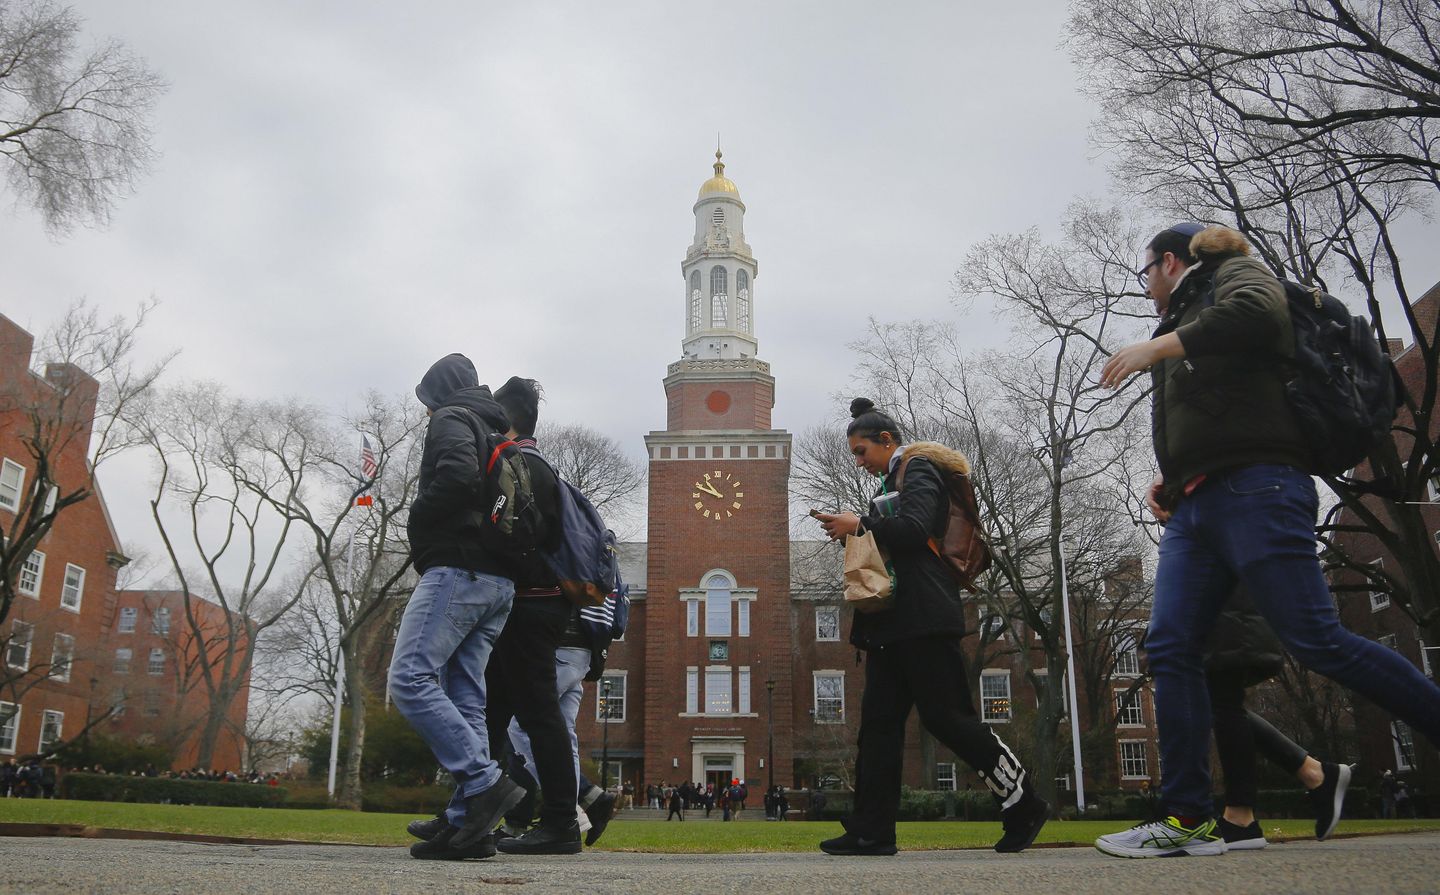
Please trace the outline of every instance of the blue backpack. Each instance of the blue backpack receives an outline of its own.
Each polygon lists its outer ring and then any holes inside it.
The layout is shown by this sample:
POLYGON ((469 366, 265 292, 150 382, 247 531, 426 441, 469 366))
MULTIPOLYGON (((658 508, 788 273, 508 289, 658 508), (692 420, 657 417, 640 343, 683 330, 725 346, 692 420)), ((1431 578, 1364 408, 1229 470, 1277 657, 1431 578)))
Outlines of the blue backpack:
MULTIPOLYGON (((606 527, 597 510, 580 490, 563 479, 557 472, 559 512, 559 531, 554 549, 539 548, 540 555, 557 577, 561 591, 578 606, 601 607, 620 583, 618 555, 614 533, 606 527)), ((537 449, 526 445, 521 451, 551 465, 537 449)))
POLYGON ((603 674, 608 656, 608 648, 613 640, 624 635, 627 627, 630 604, 628 595, 629 585, 621 582, 614 593, 607 596, 600 606, 584 606, 579 609, 581 627, 591 640, 591 665, 585 680, 593 682, 600 679, 603 674))

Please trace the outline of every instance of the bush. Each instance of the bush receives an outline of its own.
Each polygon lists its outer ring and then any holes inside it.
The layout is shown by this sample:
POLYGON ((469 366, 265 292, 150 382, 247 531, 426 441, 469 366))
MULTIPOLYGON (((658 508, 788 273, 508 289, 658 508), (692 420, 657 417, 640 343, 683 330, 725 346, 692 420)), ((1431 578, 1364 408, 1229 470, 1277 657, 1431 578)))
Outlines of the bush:
POLYGON ((278 807, 286 800, 286 789, 276 786, 242 783, 228 783, 167 778, 93 774, 74 772, 63 775, 59 782, 59 797, 70 799, 121 802, 185 804, 242 807, 278 807))
POLYGON ((92 732, 60 749, 53 759, 63 766, 88 768, 98 765, 104 770, 116 774, 124 774, 134 770, 138 772, 156 768, 169 768, 172 763, 172 749, 157 743, 143 743, 116 738, 97 732, 92 732))
POLYGON ((453 794, 453 789, 436 785, 414 786, 372 786, 365 787, 362 803, 362 811, 376 812, 432 815, 440 808, 448 804, 453 794))

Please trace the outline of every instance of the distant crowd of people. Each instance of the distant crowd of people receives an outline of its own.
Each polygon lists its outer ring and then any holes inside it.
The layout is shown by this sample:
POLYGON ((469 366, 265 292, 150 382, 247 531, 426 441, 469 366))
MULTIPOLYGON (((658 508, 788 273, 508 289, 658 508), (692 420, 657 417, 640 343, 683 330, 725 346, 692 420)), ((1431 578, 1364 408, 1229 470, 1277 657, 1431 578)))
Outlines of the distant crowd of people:
MULTIPOLYGON (((717 809, 721 812, 722 821, 736 820, 745 808, 749 793, 748 786, 736 777, 727 785, 705 784, 687 781, 676 786, 665 782, 647 785, 645 789, 646 807, 667 811, 666 821, 677 818, 683 822, 685 811, 703 809, 707 818, 717 809)), ((765 818, 784 820, 790 808, 787 788, 777 785, 764 794, 765 818)))
MULTIPOLYGON (((278 786, 282 783, 280 775, 272 772, 267 774, 253 769, 248 772, 195 768, 180 770, 162 770, 149 763, 142 769, 133 769, 126 772, 111 772, 99 763, 89 767, 71 767, 67 772, 200 781, 278 786)), ((35 798, 54 798, 57 779, 60 769, 55 764, 42 764, 38 758, 33 757, 20 762, 11 759, 0 764, 0 797, 35 798)))

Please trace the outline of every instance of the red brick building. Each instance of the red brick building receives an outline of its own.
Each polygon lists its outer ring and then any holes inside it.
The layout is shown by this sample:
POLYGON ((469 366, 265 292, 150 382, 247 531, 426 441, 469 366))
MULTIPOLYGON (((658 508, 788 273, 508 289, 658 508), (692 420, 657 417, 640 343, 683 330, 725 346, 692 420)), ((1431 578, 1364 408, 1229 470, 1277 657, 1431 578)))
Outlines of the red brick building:
MULTIPOLYGON (((1358 759, 1369 784, 1386 769, 1430 792, 1440 791, 1440 753, 1406 724, 1390 716, 1366 700, 1354 699, 1354 716, 1359 749, 1358 759)), ((1398 651, 1434 680, 1440 644, 1430 643, 1417 623, 1382 590, 1340 589, 1335 593, 1344 624, 1356 632, 1398 651)), ((1400 575, 1399 565, 1377 538, 1365 533, 1344 532, 1337 536, 1346 553, 1357 560, 1375 564, 1391 575, 1400 575)), ((1401 350, 1392 342, 1392 356, 1409 392, 1423 395, 1425 370, 1423 357, 1415 344, 1401 350)), ((1417 508, 1423 517, 1431 548, 1440 548, 1440 480, 1433 480, 1420 500, 1431 502, 1417 508)), ((1434 332, 1440 311, 1440 284, 1435 285, 1412 305, 1422 332, 1434 332)), ((1335 574, 1336 585, 1358 586, 1366 580, 1356 572, 1342 571, 1335 574)), ((1358 521, 1348 510, 1340 516, 1340 524, 1356 525, 1358 521)), ((1407 437, 1397 433, 1402 459, 1410 447, 1407 437)), ((1414 425, 1403 407, 1399 424, 1414 425)), ((1440 421, 1432 421, 1432 437, 1440 436, 1440 421)), ((1360 469, 1361 478, 1367 474, 1367 468, 1360 469)))
MULTIPOLYGON (((833 769, 853 759, 864 675, 848 641, 849 612, 841 605, 839 549, 823 542, 791 542, 789 532, 790 433, 772 425, 775 379, 757 353, 753 285, 758 268, 743 234, 744 206, 717 153, 714 176, 703 184, 696 202, 694 239, 683 261, 685 327, 681 359, 669 365, 663 383, 667 404, 666 428, 646 435, 649 470, 648 543, 622 544, 622 570, 632 589, 632 615, 627 637, 613 646, 602 683, 610 694, 603 709, 591 684, 577 726, 584 758, 611 760, 607 775, 643 790, 648 783, 745 779, 752 785, 849 784, 833 769)), ((988 723, 1008 725, 1025 715, 1015 707, 1036 702, 1016 650, 1010 648, 981 672, 977 706, 988 723)), ((1145 690, 1117 734, 1115 767, 1132 772, 1101 786, 1136 785, 1158 773, 1150 696, 1145 690)), ((969 772, 942 747, 923 745, 917 719, 912 717, 904 777, 911 786, 962 787, 969 772)), ((972 632, 981 627, 975 602, 967 609, 972 632)))
MULTIPOLYGON (((34 337, 0 314, 0 529, 7 537, 17 529, 17 513, 34 495, 38 464, 32 446, 39 432, 61 493, 89 487, 95 492, 80 502, 63 508, 17 577, 17 596, 0 628, 4 666, 0 670, 0 760, 46 752, 51 744, 71 738, 113 705, 117 710, 98 730, 128 738, 154 740, 175 746, 175 768, 194 765, 194 739, 182 734, 207 700, 203 687, 195 685, 193 640, 184 634, 184 607, 178 593, 117 592, 117 572, 127 564, 98 483, 91 483, 87 466, 99 384, 83 371, 70 365, 48 364, 42 376, 31 371, 34 337), (170 634, 155 633, 168 624, 170 634)), ((241 769, 247 690, 238 697, 229 720, 233 735, 224 736, 214 763, 217 768, 241 769)), ((223 622, 223 609, 197 601, 197 610, 210 628, 223 622)))
MULTIPOLYGON (((45 752, 48 746, 80 731, 94 714, 102 710, 109 662, 104 640, 116 601, 116 574, 126 563, 97 486, 94 496, 64 509, 23 567, 16 584, 17 596, 0 630, 5 665, 0 671, 0 759, 45 752)), ((17 512, 34 499, 52 500, 52 495, 36 495, 37 462, 29 443, 37 437, 54 448, 44 452, 53 466, 52 478, 65 493, 88 485, 87 455, 99 386, 95 380, 71 365, 49 364, 41 376, 30 370, 34 338, 6 317, 0 315, 0 528, 7 537, 17 528, 17 512)))

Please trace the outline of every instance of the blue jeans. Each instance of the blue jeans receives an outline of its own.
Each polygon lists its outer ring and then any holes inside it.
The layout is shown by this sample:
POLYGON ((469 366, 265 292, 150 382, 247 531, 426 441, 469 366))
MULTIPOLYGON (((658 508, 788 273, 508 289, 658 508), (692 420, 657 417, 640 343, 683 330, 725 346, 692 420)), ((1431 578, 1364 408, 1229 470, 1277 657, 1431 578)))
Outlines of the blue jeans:
POLYGON ((1220 610, 1237 581, 1244 584, 1258 609, 1290 652, 1302 665, 1359 693, 1440 744, 1440 689, 1400 654, 1343 628, 1318 560, 1314 530, 1319 502, 1312 477, 1288 465, 1259 464, 1213 473, 1192 495, 1181 500, 1161 539, 1151 620, 1145 644, 1155 682, 1155 700, 1163 771, 1162 802, 1167 813, 1207 817, 1213 813, 1209 767, 1211 715, 1202 662, 1203 647, 1220 610))
MULTIPOLYGON (((573 647, 561 647, 555 653, 557 688, 561 709, 569 734, 577 781, 581 781, 579 795, 589 788, 580 773, 579 764, 578 739, 575 728, 583 695, 583 681, 589 670, 591 659, 591 650, 573 647)), ((521 727, 518 720, 512 720, 508 730, 512 746, 516 754, 523 758, 527 769, 533 776, 536 763, 529 737, 521 727)))
POLYGON ((451 825, 463 826, 466 799, 487 790, 497 782, 502 772, 491 758, 485 722, 485 670, 492 649, 509 615, 515 591, 512 580, 451 567, 432 567, 424 573, 404 610, 389 671, 389 689, 395 706, 432 750, 437 762, 449 772, 458 784, 446 813, 451 825))

